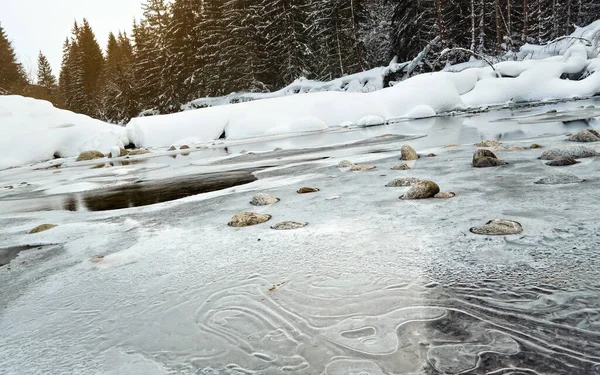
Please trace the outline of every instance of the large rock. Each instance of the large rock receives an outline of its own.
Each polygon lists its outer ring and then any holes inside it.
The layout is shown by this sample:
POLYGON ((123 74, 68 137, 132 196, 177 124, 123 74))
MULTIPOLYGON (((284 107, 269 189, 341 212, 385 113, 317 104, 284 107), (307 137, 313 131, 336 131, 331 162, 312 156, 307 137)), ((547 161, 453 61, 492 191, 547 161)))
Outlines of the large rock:
POLYGON ((104 158, 105 156, 104 154, 98 151, 94 150, 91 150, 80 153, 77 158, 76 161, 86 161, 104 158))
POLYGON ((583 129, 578 133, 568 138, 569 141, 578 142, 600 142, 600 133, 597 131, 593 129, 583 129))
POLYGON ((418 159, 419 157, 415 149, 408 145, 403 145, 401 148, 401 155, 400 160, 409 161, 413 161, 418 159))
POLYGON ((244 227, 256 225, 261 224, 270 220, 273 216, 266 214, 262 214, 250 212, 242 212, 233 216, 231 220, 228 225, 232 227, 244 227))
POLYGON ((302 228, 306 227, 309 223, 303 222, 286 221, 277 224, 271 227, 271 229, 278 230, 293 230, 302 228))
POLYGON ((472 233, 482 235, 513 235, 522 233, 523 229, 520 223, 513 221, 501 219, 497 219, 495 220, 489 221, 486 225, 472 228, 470 230, 472 233))
POLYGON ((540 159, 545 160, 553 160, 559 157, 570 157, 575 159, 593 157, 598 156, 598 153, 594 150, 585 146, 577 145, 572 146, 562 146, 549 149, 543 152, 540 159))
POLYGON ((36 227, 32 229, 27 233, 29 234, 33 234, 43 232, 54 228, 58 226, 57 225, 51 224, 43 224, 41 225, 36 227))
POLYGON ((551 166, 570 166, 579 163, 577 160, 571 157, 565 156, 560 156, 547 163, 546 164, 546 165, 551 166))
POLYGON ((486 168, 507 165, 508 163, 502 160, 496 159, 498 158, 488 157, 481 157, 473 161, 473 167, 478 168, 486 168))
POLYGON ((490 157, 496 159, 498 159, 498 157, 491 151, 487 149, 478 149, 474 154, 473 156, 472 163, 475 164, 475 161, 480 158, 486 157, 490 157))
POLYGON ((276 197, 269 194, 261 193, 257 193, 259 194, 254 195, 250 203, 253 205, 258 206, 262 206, 271 205, 276 203, 280 201, 280 199, 276 197))
POLYGON ((549 185, 553 185, 568 184, 584 182, 585 181, 577 176, 572 174, 560 173, 543 178, 535 182, 535 184, 549 185))
POLYGON ((389 187, 408 187, 422 180, 412 177, 402 177, 400 178, 396 178, 384 186, 389 187))
POLYGON ((412 185, 408 192, 404 195, 399 198, 405 200, 424 199, 431 198, 440 193, 440 189, 438 185, 434 182, 429 180, 421 180, 412 185))

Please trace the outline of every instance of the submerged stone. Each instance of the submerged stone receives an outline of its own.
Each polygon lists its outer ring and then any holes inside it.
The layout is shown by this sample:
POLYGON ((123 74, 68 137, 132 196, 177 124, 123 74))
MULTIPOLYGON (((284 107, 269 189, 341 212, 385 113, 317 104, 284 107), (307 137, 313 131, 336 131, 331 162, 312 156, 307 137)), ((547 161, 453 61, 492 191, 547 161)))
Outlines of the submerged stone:
POLYGON ((77 158, 76 161, 84 161, 93 160, 103 158, 106 156, 104 154, 98 151, 94 150, 91 150, 80 153, 77 158))
POLYGON ((341 160, 337 166, 339 168, 351 168, 355 164, 350 161, 346 160, 341 160))
POLYGON ((274 152, 278 152, 283 151, 283 149, 279 147, 276 148, 272 151, 274 152))
POLYGON ((150 153, 150 151, 146 149, 137 149, 129 151, 129 155, 132 156, 134 156, 148 154, 150 153))
POLYGON ((412 185, 408 192, 404 195, 399 198, 405 200, 425 199, 433 197, 440 192, 440 188, 435 182, 428 180, 421 180, 412 185))
POLYGON ((533 149, 540 149, 544 147, 542 145, 536 144, 535 143, 533 144, 528 148, 533 149))
POLYGON ((522 233, 523 229, 520 223, 514 221, 501 219, 497 219, 495 220, 489 221, 486 225, 472 228, 470 230, 472 233, 482 235, 513 235, 522 233))
POLYGON ((403 145, 401 148, 401 155, 400 160, 409 161, 417 160, 419 157, 415 149, 408 145, 403 145))
POLYGON ((172 146, 166 151, 174 151, 178 149, 174 146, 172 146))
POLYGON ((557 147, 544 151, 539 159, 546 160, 553 160, 558 157, 563 157, 561 156, 570 157, 576 159, 583 158, 594 157, 598 155, 596 151, 590 148, 583 146, 577 145, 572 146, 563 146, 557 147))
POLYGON ((298 189, 297 193, 302 194, 315 193, 321 191, 317 188, 307 187, 303 187, 299 189, 298 189))
POLYGON ((486 140, 475 144, 475 146, 480 147, 496 147, 500 146, 501 143, 495 140, 486 140))
POLYGON ((303 228, 307 226, 308 224, 307 222, 303 222, 285 221, 271 226, 271 229, 278 230, 293 230, 303 228))
POLYGON ((422 180, 412 177, 402 177, 400 178, 396 178, 384 186, 389 187, 406 187, 411 186, 416 183, 422 180))
POLYGON ((391 169, 394 170, 410 170, 411 168, 408 164, 404 163, 400 164, 392 167, 391 169))
POLYGON ((51 224, 43 224, 41 225, 36 227, 32 229, 27 233, 29 234, 33 234, 43 232, 54 228, 58 226, 57 225, 51 224))
POLYGON ((180 148, 180 150, 186 150, 190 149, 190 146, 186 145, 182 145, 180 148))
POLYGON ((273 216, 266 214, 262 214, 250 212, 242 212, 233 216, 231 220, 228 225, 232 227, 244 227, 256 225, 261 224, 270 220, 273 216))
POLYGON ((600 142, 600 133, 597 131, 593 129, 583 129, 578 133, 569 137, 568 139, 569 141, 578 142, 600 142))
POLYGON ((539 180, 535 182, 535 184, 550 185, 570 184, 584 182, 584 180, 575 175, 571 174, 561 173, 562 174, 557 174, 546 177, 539 180))
POLYGON ((269 194, 261 193, 257 193, 259 194, 254 195, 250 203, 253 205, 258 206, 262 206, 271 205, 276 203, 280 201, 280 199, 269 194))
POLYGON ((450 199, 455 197, 456 195, 455 193, 451 192, 440 192, 434 196, 434 198, 439 199, 450 199))
POLYGON ((350 171, 358 172, 363 171, 367 171, 376 169, 376 166, 366 165, 353 165, 350 169, 350 171))
POLYGON ((567 166, 574 165, 580 162, 577 161, 577 160, 571 157, 565 156, 560 156, 547 163, 546 164, 546 165, 551 166, 567 166))

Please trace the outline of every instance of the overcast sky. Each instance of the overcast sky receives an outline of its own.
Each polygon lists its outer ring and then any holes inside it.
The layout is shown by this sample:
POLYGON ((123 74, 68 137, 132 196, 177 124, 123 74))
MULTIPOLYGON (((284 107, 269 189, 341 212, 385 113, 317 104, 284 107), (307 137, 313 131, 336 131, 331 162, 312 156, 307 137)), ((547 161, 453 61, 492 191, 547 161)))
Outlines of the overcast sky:
POLYGON ((47 56, 57 76, 62 58, 62 45, 66 37, 69 36, 75 19, 79 21, 86 17, 90 24, 102 49, 104 50, 109 31, 117 32, 123 30, 130 32, 134 17, 140 19, 142 0, 0 0, 0 23, 10 39, 19 59, 27 69, 37 69, 37 57, 40 50, 47 56))

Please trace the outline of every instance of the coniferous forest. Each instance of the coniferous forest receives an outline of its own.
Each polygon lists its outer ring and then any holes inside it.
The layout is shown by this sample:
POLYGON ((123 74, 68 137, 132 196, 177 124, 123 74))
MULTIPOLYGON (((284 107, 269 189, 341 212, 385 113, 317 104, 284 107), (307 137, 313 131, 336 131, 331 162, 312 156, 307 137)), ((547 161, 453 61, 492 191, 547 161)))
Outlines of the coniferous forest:
POLYGON ((600 18, 600 3, 596 0, 251 0, 147 0, 143 5, 143 18, 129 27, 131 31, 110 33, 106 47, 100 46, 91 26, 85 19, 74 23, 71 35, 65 36, 62 62, 58 77, 54 76, 46 58, 40 51, 37 78, 31 79, 17 60, 8 37, 0 25, 0 94, 21 94, 51 101, 57 106, 115 123, 124 123, 141 113, 167 113, 179 111, 182 105, 196 98, 220 96, 236 91, 263 92, 276 90, 301 77, 318 80, 327 80, 388 64, 393 57, 406 62, 421 54, 418 65, 410 74, 441 69, 448 63, 467 61, 472 55, 468 53, 450 54, 440 60, 440 52, 447 48, 460 47, 498 59, 511 59, 524 43, 543 44, 570 33, 578 26, 584 26, 600 18))

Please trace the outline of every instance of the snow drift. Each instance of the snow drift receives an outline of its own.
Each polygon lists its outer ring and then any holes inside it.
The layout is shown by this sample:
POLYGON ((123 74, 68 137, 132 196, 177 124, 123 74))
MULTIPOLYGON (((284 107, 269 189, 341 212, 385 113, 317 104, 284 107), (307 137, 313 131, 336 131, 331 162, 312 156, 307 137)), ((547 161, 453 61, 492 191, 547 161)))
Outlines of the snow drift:
POLYGON ((115 146, 122 147, 129 143, 124 128, 93 119, 87 116, 56 108, 49 102, 18 96, 0 96, 0 170, 29 163, 48 160, 56 156, 65 157, 77 156, 80 152, 92 149, 107 153, 115 146))

